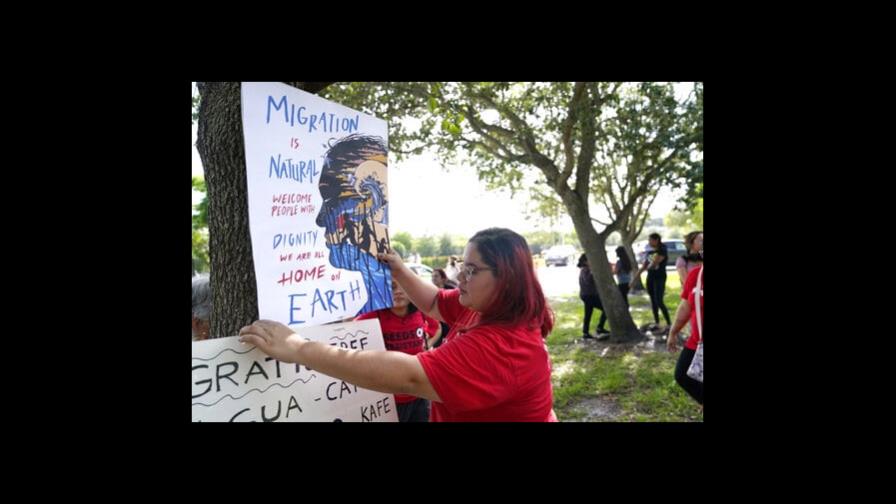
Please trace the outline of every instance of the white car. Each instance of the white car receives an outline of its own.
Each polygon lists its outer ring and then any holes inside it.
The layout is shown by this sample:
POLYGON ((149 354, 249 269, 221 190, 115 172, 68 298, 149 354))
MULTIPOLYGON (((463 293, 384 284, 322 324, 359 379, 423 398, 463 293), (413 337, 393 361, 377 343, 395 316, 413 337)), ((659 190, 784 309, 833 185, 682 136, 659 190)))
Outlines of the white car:
POLYGON ((410 269, 418 276, 428 282, 432 282, 432 277, 433 269, 426 265, 418 263, 404 263, 410 269))

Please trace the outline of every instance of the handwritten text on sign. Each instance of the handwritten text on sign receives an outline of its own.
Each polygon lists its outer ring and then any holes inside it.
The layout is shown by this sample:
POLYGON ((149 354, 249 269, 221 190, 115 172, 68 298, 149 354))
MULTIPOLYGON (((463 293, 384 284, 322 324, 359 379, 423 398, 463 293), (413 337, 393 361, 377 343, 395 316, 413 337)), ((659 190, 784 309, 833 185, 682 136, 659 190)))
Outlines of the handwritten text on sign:
POLYGON ((300 328, 351 318, 359 314, 391 306, 391 272, 375 256, 388 246, 387 129, 385 121, 281 83, 244 82, 242 86, 242 115, 245 144, 250 231, 258 294, 259 317, 300 328))
MULTIPOLYGON (((194 422, 268 422, 279 421, 369 422, 398 421, 393 395, 368 390, 328 376, 302 365, 285 363, 272 359, 251 345, 241 345, 236 336, 194 342, 192 354, 192 418, 194 422)), ((338 347, 358 350, 385 349, 378 319, 302 328, 302 336, 338 347)))

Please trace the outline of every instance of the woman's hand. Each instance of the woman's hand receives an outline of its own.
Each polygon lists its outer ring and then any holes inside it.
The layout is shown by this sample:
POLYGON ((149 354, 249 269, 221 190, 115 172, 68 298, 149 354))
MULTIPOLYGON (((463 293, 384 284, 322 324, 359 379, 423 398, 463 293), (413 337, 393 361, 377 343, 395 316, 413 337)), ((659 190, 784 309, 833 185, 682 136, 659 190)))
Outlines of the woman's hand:
POLYGON ((250 325, 243 327, 240 331, 240 342, 256 345, 263 352, 281 362, 298 363, 298 349, 306 340, 300 336, 287 326, 278 322, 267 320, 259 320, 250 325))
POLYGON ((386 252, 377 254, 377 258, 379 261, 387 263, 391 268, 395 269, 403 264, 402 260, 399 254, 394 251, 395 250, 390 247, 386 249, 386 252))
POLYGON ((671 352, 677 352, 678 350, 677 342, 678 342, 679 331, 671 331, 671 329, 667 337, 667 349, 671 352))

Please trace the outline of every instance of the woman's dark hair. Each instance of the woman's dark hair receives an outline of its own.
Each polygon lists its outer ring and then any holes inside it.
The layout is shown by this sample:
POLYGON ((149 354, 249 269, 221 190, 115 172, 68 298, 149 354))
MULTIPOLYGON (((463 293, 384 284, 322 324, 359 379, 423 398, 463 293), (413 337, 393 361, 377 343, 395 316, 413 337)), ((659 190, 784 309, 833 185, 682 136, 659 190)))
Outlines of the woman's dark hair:
POLYGON ((553 313, 548 305, 535 272, 529 247, 525 239, 517 233, 505 228, 490 228, 478 232, 469 240, 475 247, 485 263, 490 267, 496 280, 496 284, 493 296, 482 313, 480 324, 516 325, 523 324, 531 328, 540 328, 542 337, 546 337, 553 328, 553 313))
POLYGON ((587 259, 586 254, 583 253, 578 260, 578 262, 577 267, 581 268, 587 265, 587 259))
POLYGON ((619 260, 620 270, 623 272, 627 272, 632 270, 631 262, 625 248, 622 246, 618 246, 615 250, 617 256, 619 260))
POLYGON ((684 240, 686 247, 687 252, 690 254, 691 252, 691 248, 697 236, 704 232, 702 231, 694 231, 689 233, 685 236, 684 240))
POLYGON ((684 240, 686 248, 687 254, 683 256, 686 262, 702 262, 703 260, 702 256, 697 252, 692 252, 691 248, 697 236, 703 233, 703 231, 694 231, 687 234, 684 240))
POLYGON ((447 275, 443 268, 436 268, 432 270, 437 273, 443 280, 447 280, 447 275))

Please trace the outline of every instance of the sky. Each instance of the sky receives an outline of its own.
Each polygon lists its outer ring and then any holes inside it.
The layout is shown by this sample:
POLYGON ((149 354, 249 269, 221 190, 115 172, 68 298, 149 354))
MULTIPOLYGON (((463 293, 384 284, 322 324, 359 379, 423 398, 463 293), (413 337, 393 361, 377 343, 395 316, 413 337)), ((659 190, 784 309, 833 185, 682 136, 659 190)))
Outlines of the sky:
MULTIPOLYGON (((488 191, 471 166, 449 166, 447 171, 434 155, 425 153, 405 160, 389 162, 388 180, 390 233, 407 232, 416 237, 426 235, 439 236, 446 232, 451 235, 470 236, 479 230, 494 226, 509 228, 520 233, 551 229, 551 225, 529 210, 527 191, 518 192, 512 199, 509 191, 488 191), (527 220, 526 215, 534 217, 527 220)), ((650 211, 651 217, 664 217, 675 205, 678 194, 664 188, 659 194, 650 211)), ((192 175, 203 176, 201 160, 196 148, 197 124, 192 127, 192 175)), ((568 216, 564 216, 552 228, 564 232, 572 231, 574 226, 568 216)), ((592 202, 591 215, 599 219, 607 213, 592 202)), ((193 205, 199 203, 203 194, 193 191, 193 205)), ((538 172, 533 166, 531 172, 538 172)))

